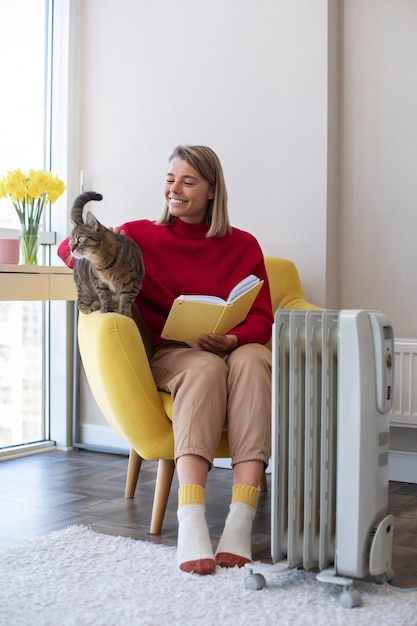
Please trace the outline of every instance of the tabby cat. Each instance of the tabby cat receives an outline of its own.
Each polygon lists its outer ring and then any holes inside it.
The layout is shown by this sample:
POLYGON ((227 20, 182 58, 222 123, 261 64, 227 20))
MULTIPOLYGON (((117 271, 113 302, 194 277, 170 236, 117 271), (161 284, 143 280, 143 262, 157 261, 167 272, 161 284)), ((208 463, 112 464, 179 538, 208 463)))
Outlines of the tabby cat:
POLYGON ((116 234, 101 224, 91 212, 87 212, 84 222, 83 217, 84 206, 91 200, 102 201, 102 195, 92 191, 88 191, 80 195, 75 199, 71 212, 71 219, 75 225, 70 235, 70 249, 76 260, 74 267, 74 277, 78 294, 78 307, 80 311, 87 314, 99 310, 103 313, 114 311, 127 316, 132 317, 131 307, 141 287, 144 274, 144 266, 141 252, 137 244, 127 236, 120 234, 116 234))

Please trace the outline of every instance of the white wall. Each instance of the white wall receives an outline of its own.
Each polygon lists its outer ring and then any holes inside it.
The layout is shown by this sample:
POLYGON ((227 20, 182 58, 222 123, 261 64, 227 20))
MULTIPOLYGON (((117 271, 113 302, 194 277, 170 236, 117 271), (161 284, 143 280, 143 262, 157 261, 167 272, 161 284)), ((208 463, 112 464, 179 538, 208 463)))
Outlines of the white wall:
MULTIPOLYGON (((339 308, 379 308, 390 316, 397 337, 417 337, 417 299, 416 278, 417 256, 416 236, 417 226, 417 186, 416 165, 417 143, 417 91, 416 70, 417 48, 417 2, 413 0, 346 0, 343 4, 342 99, 340 173, 339 308)), ((391 428, 391 446, 393 450, 417 451, 417 428, 391 428)))
POLYGON ((71 189, 78 189, 79 169, 85 171, 85 187, 102 192, 105 199, 96 209, 97 217, 109 225, 136 218, 158 218, 163 208, 162 186, 169 153, 179 143, 203 143, 215 148, 223 163, 230 197, 230 212, 233 224, 256 234, 266 254, 292 258, 298 267, 307 298, 329 308, 380 308, 391 317, 397 337, 416 337, 416 218, 417 91, 416 70, 417 48, 417 4, 416 0, 181 0, 71 0, 75 18, 74 44, 74 154, 71 189))
POLYGON ((340 201, 340 245, 339 304, 341 308, 375 308, 384 310, 391 318, 397 337, 417 337, 417 248, 416 243, 417 221, 417 85, 416 74, 417 46, 417 2, 413 0, 349 0, 344 2, 343 99, 343 111, 340 201))

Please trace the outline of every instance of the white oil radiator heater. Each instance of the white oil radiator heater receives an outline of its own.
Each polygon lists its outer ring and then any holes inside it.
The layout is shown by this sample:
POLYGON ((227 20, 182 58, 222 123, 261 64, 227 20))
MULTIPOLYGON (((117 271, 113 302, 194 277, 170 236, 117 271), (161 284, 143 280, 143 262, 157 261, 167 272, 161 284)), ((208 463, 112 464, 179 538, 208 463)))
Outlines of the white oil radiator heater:
MULTIPOLYGON (((354 588, 354 579, 360 579, 368 575, 390 577, 393 534, 393 516, 387 513, 388 493, 389 414, 393 395, 394 335, 388 316, 380 312, 360 310, 324 311, 294 311, 281 310, 276 313, 273 331, 273 384, 272 403, 273 449, 271 465, 271 552, 273 564, 268 571, 276 572, 299 567, 316 572, 320 581, 344 586, 340 601, 343 606, 352 607, 361 604, 360 594, 354 588)), ((253 568, 245 584, 250 588, 261 588, 265 581, 262 573, 254 574, 253 568)))

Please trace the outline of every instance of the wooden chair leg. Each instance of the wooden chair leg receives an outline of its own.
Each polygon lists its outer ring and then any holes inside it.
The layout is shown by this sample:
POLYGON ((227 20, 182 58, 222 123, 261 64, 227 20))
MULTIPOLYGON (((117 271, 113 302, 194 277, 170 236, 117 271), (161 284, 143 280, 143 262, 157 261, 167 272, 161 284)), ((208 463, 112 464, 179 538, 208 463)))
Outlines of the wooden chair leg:
POLYGON ((135 492, 139 475, 142 459, 136 451, 132 448, 130 451, 128 466, 127 476, 125 490, 125 499, 133 499, 135 492))
POLYGON ((174 460, 164 460, 159 460, 158 469, 155 487, 153 506, 150 528, 150 534, 160 534, 165 513, 174 473, 175 468, 175 464, 174 460))
POLYGON ((259 491, 263 492, 267 492, 268 490, 266 474, 264 471, 259 485, 259 491))

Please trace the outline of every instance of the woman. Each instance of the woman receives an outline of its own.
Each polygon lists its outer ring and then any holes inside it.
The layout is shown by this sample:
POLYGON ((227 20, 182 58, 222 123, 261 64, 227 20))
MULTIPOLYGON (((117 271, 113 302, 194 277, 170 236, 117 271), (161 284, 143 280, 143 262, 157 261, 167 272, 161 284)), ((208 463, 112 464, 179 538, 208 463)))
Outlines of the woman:
MULTIPOLYGON (((178 484, 178 559, 180 570, 200 574, 215 573, 216 564, 225 567, 241 566, 251 560, 251 531, 257 505, 259 483, 270 456, 271 356, 264 344, 270 340, 273 319, 268 280, 260 246, 253 236, 230 226, 227 207, 227 194, 220 160, 210 148, 202 146, 178 146, 170 157, 165 186, 166 207, 160 221, 139 220, 123 224, 119 230, 136 241, 142 250, 146 274, 136 302, 144 320, 154 336, 155 353, 151 360, 151 367, 158 389, 171 393, 173 400, 173 426, 178 484), (200 336, 193 345, 163 340, 160 335, 174 299, 181 294, 206 294, 226 298, 236 283, 252 273, 265 282, 244 322, 224 335, 212 334, 200 336), (207 477, 226 419, 233 470, 232 499, 224 530, 214 556, 205 517, 205 489, 207 477)), ((62 242, 58 253, 68 264, 68 242, 62 242)))

